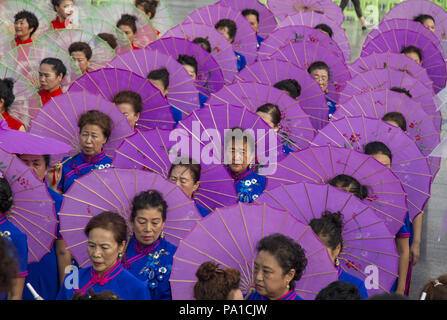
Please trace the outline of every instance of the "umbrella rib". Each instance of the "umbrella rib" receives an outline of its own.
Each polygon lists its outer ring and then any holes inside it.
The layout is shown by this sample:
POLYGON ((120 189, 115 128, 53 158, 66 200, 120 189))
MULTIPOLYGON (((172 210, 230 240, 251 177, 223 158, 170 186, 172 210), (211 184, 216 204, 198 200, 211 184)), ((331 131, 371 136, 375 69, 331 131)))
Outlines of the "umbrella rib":
MULTIPOLYGON (((380 283, 381 282, 375 282, 377 281, 373 278, 372 277, 372 281, 384 291, 386 292, 390 292, 388 290, 383 287, 380 283)), ((360 273, 366 278, 368 275, 365 274, 362 270, 358 268, 354 265, 352 265, 353 268, 360 273)), ((349 263, 349 261, 343 257, 339 256, 339 259, 343 260, 347 263, 349 263)), ((396 276, 397 278, 397 275, 396 276)))
POLYGON ((387 270, 380 266, 376 265, 376 264, 354 255, 348 252, 344 252, 346 253, 344 254, 359 260, 369 265, 373 265, 385 272, 396 277, 396 278, 399 276, 392 272, 387 270))
MULTIPOLYGON (((352 246, 344 246, 346 245, 342 246, 345 248, 356 249, 358 250, 372 252, 377 254, 381 254, 394 257, 397 258, 400 256, 392 253, 388 253, 375 250, 374 250, 363 248, 352 246)), ((394 237, 393 238, 394 240, 394 237)))
MULTIPOLYGON (((78 180, 74 181, 76 182, 83 187, 89 191, 93 194, 97 196, 101 199, 105 201, 105 202, 109 204, 118 211, 119 211, 119 208, 117 207, 112 203, 95 191, 91 189, 85 185, 78 179, 78 180)), ((70 198, 74 200, 80 201, 79 200, 73 197, 68 197, 70 198)))

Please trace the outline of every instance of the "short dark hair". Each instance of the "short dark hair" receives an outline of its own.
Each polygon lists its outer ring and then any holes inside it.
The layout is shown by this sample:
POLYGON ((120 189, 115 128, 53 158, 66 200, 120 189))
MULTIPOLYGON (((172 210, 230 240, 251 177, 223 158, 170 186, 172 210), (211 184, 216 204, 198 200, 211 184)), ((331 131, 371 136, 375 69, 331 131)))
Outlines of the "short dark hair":
MULTIPOLYGON (((51 0, 51 2, 53 6, 54 10, 56 10, 56 6, 60 6, 60 5, 63 0, 51 0)), ((74 0, 73 1, 74 3, 74 0)))
POLYGON ((192 55, 180 54, 178 57, 177 61, 181 64, 184 65, 188 65, 193 67, 196 74, 197 76, 198 70, 198 63, 195 57, 191 56, 192 55))
POLYGON ((87 293, 83 294, 81 290, 77 292, 72 296, 72 300, 122 300, 118 295, 113 292, 109 290, 106 290, 98 293, 91 289, 89 289, 87 293))
POLYGON ((400 53, 402 54, 415 53, 418 55, 420 61, 422 62, 423 56, 421 49, 417 48, 419 47, 413 46, 412 45, 403 48, 400 53))
POLYGON ((33 28, 33 30, 30 34, 31 37, 37 30, 39 26, 39 22, 36 16, 32 13, 28 11, 24 10, 23 10, 19 12, 14 16, 14 22, 18 22, 17 21, 25 18, 29 26, 29 28, 33 28))
POLYGON ((284 79, 274 84, 274 87, 278 89, 286 91, 291 97, 295 99, 299 96, 300 96, 301 91, 301 87, 299 83, 294 79, 284 79))
POLYGON ((150 71, 147 77, 150 80, 158 80, 162 81, 164 89, 168 89, 170 81, 170 76, 169 71, 165 68, 162 68, 153 70, 151 72, 150 71))
POLYGON ((103 40, 107 42, 109 46, 113 49, 115 49, 118 45, 116 37, 112 34, 108 33, 99 33, 97 36, 101 38, 103 40))
POLYGON ((192 42, 198 44, 204 48, 207 52, 211 53, 211 45, 208 39, 200 37, 196 37, 192 42))
POLYGON ((281 112, 278 106, 274 104, 268 103, 266 103, 257 108, 256 112, 262 112, 270 115, 274 126, 278 126, 280 124, 281 118, 281 112))
POLYGON ((151 208, 158 210, 162 215, 162 220, 166 222, 167 214, 167 210, 168 206, 166 202, 160 192, 156 190, 148 190, 142 192, 135 196, 132 202, 131 219, 132 223, 134 221, 137 215, 137 211, 140 210, 151 208))
POLYGON ((318 29, 322 31, 327 33, 330 37, 331 39, 333 36, 333 32, 331 28, 326 24, 319 24, 315 26, 314 29, 318 29))
POLYGON ((74 42, 69 46, 68 50, 70 55, 74 52, 83 52, 88 61, 89 60, 90 60, 93 54, 92 49, 89 44, 88 44, 84 42, 74 42))
POLYGON ((66 67, 63 62, 59 59, 58 58, 48 57, 49 58, 45 58, 41 61, 40 65, 45 64, 51 65, 56 73, 56 76, 58 76, 61 74, 62 74, 62 78, 66 76, 67 71, 66 67))
POLYGON ((4 99, 4 107, 5 111, 8 111, 9 107, 12 105, 15 100, 15 96, 13 92, 14 86, 14 80, 9 78, 4 78, 6 79, 0 79, 0 99, 4 99))
POLYGON ((126 14, 122 14, 121 18, 118 21, 116 25, 118 28, 122 25, 124 25, 129 26, 134 34, 137 33, 137 23, 136 25, 137 19, 138 18, 133 15, 126 14))
POLYGON ((231 291, 239 288, 241 276, 239 270, 232 268, 221 269, 217 263, 208 260, 200 265, 196 272, 196 276, 198 280, 194 286, 194 298, 197 300, 228 300, 228 296, 231 291))
POLYGON ((391 91, 399 93, 402 93, 406 95, 410 98, 412 98, 412 95, 411 94, 407 89, 399 87, 394 87, 390 88, 391 91))
POLYGON ((389 157, 391 163, 392 161, 392 153, 390 149, 382 142, 378 141, 374 141, 369 143, 364 146, 364 153, 372 156, 378 154, 383 154, 389 157))
POLYGON ((255 15, 257 19, 258 24, 259 22, 259 12, 257 10, 253 9, 246 9, 241 12, 244 17, 248 16, 249 15, 255 15))
POLYGON ((112 122, 111 118, 107 115, 97 110, 90 110, 85 113, 81 115, 78 121, 78 126, 80 130, 81 131, 84 126, 89 124, 92 125, 96 125, 101 128, 102 132, 108 140, 110 136, 112 131, 112 122))
POLYGON ((7 179, 1 176, 0 181, 0 212, 1 214, 5 213, 10 210, 13 204, 13 194, 12 189, 7 179))
POLYGON ((415 17, 414 17, 413 21, 418 22, 422 24, 423 24, 425 20, 431 19, 434 23, 435 22, 435 18, 434 20, 433 16, 426 14, 421 14, 419 15, 415 17))
POLYGON ((309 224, 314 232, 326 246, 332 250, 335 250, 339 244, 343 249, 343 239, 342 235, 343 227, 343 216, 341 212, 335 212, 325 211, 320 218, 313 218, 309 224))
POLYGON ((119 245, 127 240, 127 225, 125 219, 120 215, 116 213, 108 211, 105 211, 91 218, 87 224, 84 230, 84 234, 88 237, 91 230, 97 228, 101 228, 110 231, 114 234, 114 239, 119 245))
POLYGON ((146 15, 149 13, 151 13, 151 19, 155 17, 158 5, 159 5, 159 1, 157 0, 135 0, 135 6, 142 6, 144 11, 146 15))
POLYGON ((289 237, 282 234, 276 233, 262 238, 258 243, 256 248, 258 252, 265 251, 275 257, 283 272, 283 275, 287 274, 291 269, 295 269, 295 275, 293 279, 294 280, 289 283, 291 291, 295 289, 295 281, 300 280, 308 262, 305 254, 305 250, 299 244, 289 237))
POLYGON ((320 291, 315 298, 315 300, 361 300, 362 298, 356 285, 340 280, 338 280, 331 283, 321 290, 320 291))
POLYGON ((128 103, 133 106, 132 107, 135 114, 138 114, 142 112, 142 108, 143 102, 140 94, 130 90, 123 90, 116 94, 113 98, 113 102, 117 105, 123 103, 128 103))
POLYGON ((182 159, 177 159, 176 163, 172 164, 168 174, 168 177, 170 177, 172 172, 177 166, 181 166, 182 167, 187 168, 191 171, 191 175, 195 184, 196 183, 200 180, 201 174, 201 167, 200 163, 193 163, 193 162, 192 158, 180 158, 182 159))
POLYGON ((362 200, 368 197, 368 190, 367 186, 360 184, 360 182, 351 176, 343 174, 339 174, 333 178, 328 181, 327 183, 333 186, 338 188, 345 189, 349 188, 348 192, 352 193, 353 194, 357 197, 362 200))
POLYGON ((407 125, 405 117, 399 112, 387 112, 382 118, 383 121, 393 121, 397 123, 400 128, 404 131, 408 130, 407 129, 407 125))
POLYGON ((230 38, 233 39, 235 38, 237 31, 237 25, 233 20, 229 19, 220 19, 215 25, 215 29, 218 29, 226 27, 228 28, 228 33, 230 38))
POLYGON ((309 66, 307 71, 308 71, 309 74, 313 72, 314 70, 318 70, 322 69, 327 71, 328 75, 329 75, 330 71, 330 69, 328 65, 325 62, 321 61, 315 61, 309 66))

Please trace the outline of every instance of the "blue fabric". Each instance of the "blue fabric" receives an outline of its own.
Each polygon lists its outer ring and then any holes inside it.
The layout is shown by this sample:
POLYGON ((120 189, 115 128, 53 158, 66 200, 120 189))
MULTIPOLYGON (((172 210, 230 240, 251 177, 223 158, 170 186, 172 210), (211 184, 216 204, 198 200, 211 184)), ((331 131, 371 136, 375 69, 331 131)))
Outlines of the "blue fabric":
POLYGON ((336 108, 336 102, 332 100, 326 96, 326 101, 328 106, 329 112, 329 120, 330 120, 333 114, 334 112, 335 114, 336 108))
POLYGON ((205 95, 199 92, 199 96, 200 108, 203 108, 204 106, 204 105, 208 99, 209 98, 205 95))
POLYGON ((197 209, 198 209, 199 213, 204 217, 211 213, 211 211, 210 211, 201 205, 196 201, 194 201, 197 209))
POLYGON ((175 127, 177 126, 178 122, 182 120, 182 113, 181 111, 177 109, 172 106, 170 107, 175 123, 175 127))
MULTIPOLYGON (((277 300, 304 300, 293 290, 292 290, 287 293, 287 294, 277 300)), ((267 297, 260 295, 256 290, 254 293, 249 296, 247 300, 269 300, 267 297)))
POLYGON ((234 52, 237 58, 237 66, 238 72, 245 68, 245 67, 247 64, 246 57, 237 52, 234 52))
MULTIPOLYGON (((117 271, 113 273, 113 278, 103 285, 97 283, 91 286, 90 289, 97 293, 109 290, 116 294, 123 300, 152 300, 149 292, 144 284, 128 271, 126 270, 120 265, 120 267, 117 271)), ((78 271, 79 285, 80 289, 84 288, 90 282, 92 274, 92 267, 87 267, 89 268, 76 269, 66 276, 64 282, 64 284, 66 279, 69 284, 70 280, 66 278, 69 276, 71 280, 75 276, 73 273, 78 271)), ((57 300, 72 300, 74 289, 68 289, 63 284, 57 296, 57 300)))
POLYGON ((238 194, 239 202, 250 203, 261 195, 265 188, 266 184, 266 177, 258 174, 253 171, 253 169, 248 168, 243 172, 236 176, 228 169, 234 180, 236 191, 238 194))
POLYGON ((293 152, 295 151, 291 149, 291 148, 284 144, 283 146, 283 150, 286 155, 287 155, 292 152, 293 152))
POLYGON ((19 230, 13 223, 9 221, 5 215, 0 215, 0 236, 5 239, 11 242, 15 246, 16 250, 19 267, 19 273, 17 277, 26 277, 28 273, 28 247, 27 238, 26 234, 19 230))
POLYGON ((347 282, 353 284, 357 287, 362 299, 367 299, 368 295, 367 290, 364 283, 361 279, 350 274, 346 272, 339 267, 339 269, 338 280, 347 282))
POLYGON ((177 249, 178 248, 163 238, 154 250, 153 252, 146 255, 140 255, 135 251, 136 239, 133 235, 130 241, 126 253, 126 262, 124 265, 129 268, 128 271, 142 282, 150 293, 153 300, 172 300, 169 278, 171 273, 173 257, 177 249), (137 259, 128 264, 126 263, 135 256, 137 259))
POLYGON ((264 38, 263 38, 258 35, 257 36, 257 49, 259 50, 260 47, 262 42, 264 41, 264 38))

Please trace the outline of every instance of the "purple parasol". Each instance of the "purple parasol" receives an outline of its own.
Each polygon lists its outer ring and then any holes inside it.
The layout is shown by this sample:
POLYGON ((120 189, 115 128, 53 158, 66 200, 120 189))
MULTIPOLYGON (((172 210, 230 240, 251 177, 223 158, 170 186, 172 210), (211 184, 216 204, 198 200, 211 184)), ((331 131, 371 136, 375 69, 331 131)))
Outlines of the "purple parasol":
POLYGON ((258 59, 262 59, 268 57, 280 48, 285 46, 290 42, 294 43, 304 41, 317 43, 324 47, 328 51, 332 52, 335 56, 343 57, 344 60, 349 62, 350 58, 345 56, 344 53, 338 45, 336 41, 332 40, 330 36, 318 29, 313 28, 309 26, 299 25, 290 26, 278 28, 274 31, 263 41, 261 46, 258 51, 258 59))
MULTIPOLYGON (((399 28, 381 32, 364 44, 362 48, 361 57, 366 56, 374 52, 378 53, 389 52, 400 53, 403 48, 410 46, 414 46, 418 48, 422 51, 422 66, 426 69, 429 76, 435 84, 435 88, 443 88, 446 86, 447 78, 447 74, 446 63, 444 59, 442 51, 438 43, 433 42, 432 39, 415 30, 408 28, 399 28)), ((422 27, 424 31, 428 30, 424 27, 422 27)), ((417 25, 422 26, 418 22, 417 25)))
POLYGON ((194 110, 200 108, 199 101, 198 91, 194 84, 194 81, 181 64, 176 61, 173 57, 162 53, 157 50, 141 49, 139 50, 133 50, 124 54, 118 55, 107 65, 111 67, 129 70, 141 76, 146 78, 150 72, 157 69, 166 68, 169 73, 169 83, 168 92, 166 96, 168 103, 182 112, 183 116, 185 116, 194 110))
POLYGON ((300 94, 296 99, 305 112, 310 115, 313 125, 317 130, 327 124, 328 120, 328 109, 324 93, 318 84, 307 71, 290 62, 278 59, 266 59, 264 60, 259 60, 255 63, 247 66, 239 73, 235 75, 235 81, 244 82, 255 82, 273 86, 280 81, 288 79, 296 80, 301 88, 300 94))
POLYGON ((340 212, 343 216, 343 247, 338 257, 343 270, 371 284, 367 287, 369 296, 389 291, 398 276, 398 265, 399 255, 396 248, 395 235, 390 233, 381 219, 376 215, 375 211, 361 201, 352 194, 331 186, 304 182, 299 184, 283 185, 272 190, 264 192, 255 202, 259 204, 264 203, 292 213, 298 219, 308 225, 312 219, 319 218, 326 212, 340 212), (377 269, 377 277, 368 277, 372 267, 377 269))
POLYGON ((278 133, 282 143, 295 151, 306 148, 310 143, 314 136, 316 131, 312 125, 310 116, 303 110, 298 101, 292 98, 284 91, 268 85, 252 82, 237 82, 226 86, 216 93, 212 94, 209 100, 206 104, 208 105, 229 104, 244 107, 255 113, 259 107, 267 103, 277 105, 281 113, 281 118, 280 127, 278 133))
POLYGON ((56 237, 56 229, 58 223, 54 206, 54 202, 49 193, 45 184, 37 178, 32 168, 25 165, 19 158, 0 149, 0 175, 7 179, 11 187, 13 195, 13 204, 10 210, 5 213, 8 219, 27 236, 28 248, 28 263, 36 262, 40 260, 46 253, 50 252, 51 248, 56 237))
POLYGON ((293 239, 304 249, 307 260, 307 265, 300 280, 296 281, 295 291, 302 299, 313 300, 320 290, 332 282, 337 280, 337 274, 325 246, 321 242, 309 226, 305 225, 288 212, 271 207, 265 204, 260 205, 240 203, 236 205, 216 210, 201 220, 181 242, 174 256, 173 265, 170 280, 173 300, 194 300, 193 288, 197 278, 195 274, 200 264, 207 261, 213 261, 225 268, 231 267, 239 270, 241 277, 240 288, 245 295, 254 287, 253 269, 254 261, 257 255, 256 248, 257 243, 264 237, 276 233, 280 233, 293 239))
POLYGON ((334 21, 339 25, 343 24, 344 18, 343 12, 336 2, 324 0, 267 0, 268 6, 278 19, 282 20, 287 17, 301 12, 314 12, 321 15, 326 19, 329 19, 334 21))
POLYGON ((440 111, 437 110, 437 100, 431 88, 427 87, 417 79, 412 77, 406 72, 390 69, 374 69, 374 68, 369 71, 359 74, 347 82, 340 94, 340 98, 339 103, 342 104, 351 98, 365 92, 372 91, 379 89, 385 89, 400 88, 408 91, 414 101, 420 102, 425 111, 430 115, 433 116, 433 121, 437 130, 440 130, 442 118, 440 111))
POLYGON ((268 165, 285 157, 282 144, 279 137, 274 130, 255 113, 243 107, 230 105, 207 105, 199 110, 192 113, 186 118, 179 122, 177 127, 174 131, 178 137, 186 137, 191 143, 190 149, 192 151, 190 156, 196 159, 200 159, 207 164, 227 164, 224 153, 225 149, 224 146, 227 130, 237 127, 241 128, 244 134, 250 135, 254 138, 256 159, 256 164, 264 165, 268 165))
POLYGON ((235 74, 237 73, 237 58, 234 53, 231 43, 229 43, 225 37, 212 26, 204 24, 191 22, 193 23, 185 23, 179 24, 166 32, 163 37, 181 37, 193 41, 199 38, 206 40, 210 43, 212 55, 220 66, 227 83, 231 83, 235 74))
POLYGON ((360 57, 350 65, 347 67, 350 69, 351 77, 354 78, 358 74, 374 69, 389 68, 400 71, 403 71, 422 82, 426 87, 433 88, 435 93, 435 85, 429 77, 426 70, 415 61, 408 57, 399 53, 387 52, 382 53, 373 53, 364 57, 360 57))
MULTIPOLYGON (((150 130, 137 130, 135 134, 125 139, 116 151, 113 161, 113 166, 121 168, 134 168, 146 170, 154 172, 168 179, 172 163, 176 160, 176 155, 172 153, 176 141, 170 141, 171 130, 160 130, 157 128, 150 130)), ((201 163, 200 185, 193 195, 195 200, 210 211, 217 207, 235 204, 238 200, 236 191, 234 185, 234 181, 223 165, 208 165, 201 163)), ((200 162, 201 158, 193 160, 200 162)))
POLYGON ((206 6, 197 9, 187 16, 183 22, 184 23, 196 22, 197 23, 203 23, 214 27, 221 19, 229 19, 234 21, 237 26, 237 30, 233 44, 233 50, 245 56, 248 65, 256 61, 257 43, 258 45, 256 35, 250 24, 242 14, 241 12, 226 6, 223 6, 218 3, 206 6))
POLYGON ((266 190, 271 190, 283 184, 290 184, 302 182, 309 182, 325 184, 331 179, 340 174, 350 175, 360 183, 368 188, 368 196, 362 201, 369 206, 373 207, 381 219, 385 221, 387 227, 392 234, 396 234, 403 224, 408 209, 407 204, 406 194, 398 177, 389 169, 370 156, 352 149, 340 148, 329 145, 317 147, 312 146, 302 151, 290 153, 286 158, 278 163, 276 172, 267 176, 266 190))
POLYGON ((310 65, 314 62, 321 61, 325 62, 328 66, 330 70, 329 75, 328 96, 336 102, 338 102, 339 96, 339 92, 344 85, 350 78, 350 74, 343 57, 334 54, 319 43, 303 41, 294 43, 290 42, 285 46, 276 51, 269 57, 273 58, 277 58, 292 62, 301 68, 307 70, 310 65))
POLYGON ((110 211, 115 212, 123 216, 131 230, 130 217, 133 198, 139 193, 152 189, 159 191, 167 203, 167 217, 163 231, 168 241, 175 245, 184 237, 201 217, 194 204, 193 200, 189 199, 178 186, 156 174, 134 169, 126 169, 112 168, 91 172, 76 180, 70 188, 64 195, 64 201, 59 213, 60 219, 60 231, 66 243, 67 248, 72 254, 82 268, 91 265, 87 252, 87 238, 84 233, 84 228, 92 217, 104 211, 110 211))
POLYGON ((248 9, 256 10, 259 14, 259 23, 258 30, 257 34, 262 37, 265 38, 277 27, 277 22, 274 15, 266 6, 262 4, 257 0, 221 0, 216 3, 235 9, 233 10, 242 11, 248 9))
POLYGON ((191 41, 183 38, 169 37, 165 37, 149 44, 147 47, 148 49, 157 50, 172 57, 177 60, 180 55, 186 55, 193 56, 196 60, 198 65, 197 76, 195 83, 199 91, 208 97, 211 93, 219 90, 224 86, 225 82, 222 71, 219 65, 212 55, 199 45, 194 43, 191 41))
POLYGON ((175 124, 168 102, 157 88, 147 79, 133 72, 124 69, 108 68, 103 68, 85 74, 74 82, 69 88, 69 92, 77 92, 85 90, 95 95, 99 95, 111 102, 118 93, 125 90, 129 90, 138 93, 142 99, 142 111, 139 119, 136 125, 146 128, 158 127, 168 129, 172 129, 175 124))
MULTIPOLYGON (((431 152, 440 142, 440 132, 435 127, 431 116, 426 113, 420 103, 410 98, 403 94, 386 89, 379 89, 372 91, 354 96, 349 100, 341 105, 337 105, 337 110, 333 115, 332 120, 336 120, 341 119, 346 116, 349 117, 362 115, 366 117, 373 118, 382 119, 385 114, 392 112, 397 112, 403 115, 407 123, 406 132, 416 143, 424 156, 429 156, 431 152)), ((437 157, 429 157, 428 159, 433 180, 435 176, 440 169, 440 163, 441 159, 437 157)))
POLYGON ((378 119, 366 118, 362 115, 357 117, 345 117, 339 120, 332 121, 317 134, 312 144, 319 146, 330 144, 337 147, 350 148, 363 153, 366 144, 377 141, 384 143, 392 153, 391 169, 400 180, 406 193, 410 219, 412 221, 417 215, 421 213, 430 197, 430 190, 432 177, 426 157, 420 151, 416 144, 411 137, 406 134, 399 128, 378 119))
POLYGON ((72 149, 69 155, 73 155, 80 152, 80 143, 78 123, 79 117, 84 113, 90 110, 97 110, 109 116, 112 121, 112 130, 111 135, 104 147, 105 153, 112 158, 116 148, 118 147, 124 138, 130 136, 133 132, 127 119, 114 104, 106 100, 99 95, 95 95, 85 91, 80 92, 68 92, 62 95, 55 97, 44 106, 36 117, 32 120, 30 133, 52 138, 71 145, 72 149))
POLYGON ((302 25, 309 26, 314 28, 320 24, 324 24, 330 28, 333 32, 332 39, 337 42, 340 48, 342 49, 347 62, 351 62, 351 52, 350 43, 347 37, 344 29, 338 24, 329 18, 324 15, 317 13, 313 11, 301 11, 295 14, 286 16, 283 20, 279 21, 278 28, 281 28, 292 25, 302 25))

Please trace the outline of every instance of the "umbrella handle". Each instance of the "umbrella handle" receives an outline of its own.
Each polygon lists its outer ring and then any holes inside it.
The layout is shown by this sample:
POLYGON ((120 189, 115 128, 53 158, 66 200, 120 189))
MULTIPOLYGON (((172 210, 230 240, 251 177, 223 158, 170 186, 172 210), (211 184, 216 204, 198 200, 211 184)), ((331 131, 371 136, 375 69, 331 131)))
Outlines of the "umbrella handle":
POLYGON ((34 298, 34 300, 44 300, 34 289, 30 283, 26 283, 27 288, 29 289, 34 298))

